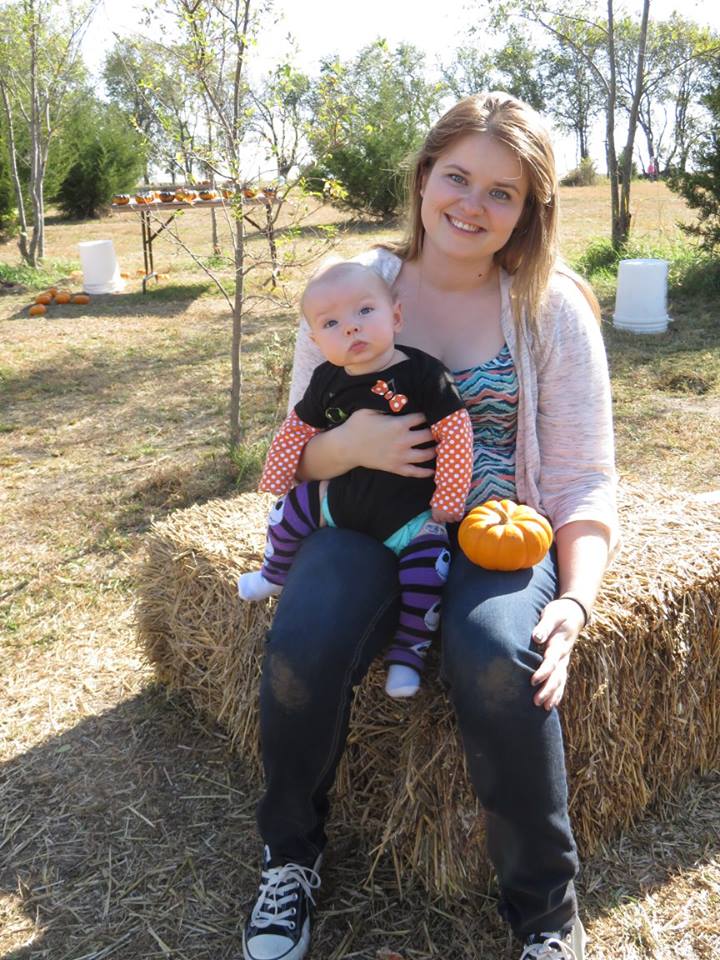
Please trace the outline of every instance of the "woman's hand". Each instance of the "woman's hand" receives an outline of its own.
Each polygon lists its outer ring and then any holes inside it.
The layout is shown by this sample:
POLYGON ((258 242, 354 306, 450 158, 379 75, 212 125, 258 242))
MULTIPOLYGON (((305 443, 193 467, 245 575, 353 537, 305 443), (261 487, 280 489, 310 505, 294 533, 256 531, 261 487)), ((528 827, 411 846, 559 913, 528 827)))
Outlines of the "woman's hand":
POLYGON ((426 422, 422 413, 391 416, 376 410, 361 409, 354 412, 340 429, 345 431, 345 443, 357 459, 355 465, 405 476, 423 478, 433 476, 434 470, 416 466, 434 457, 434 448, 416 449, 415 445, 433 441, 432 433, 426 425, 423 429, 410 429, 426 422))
POLYGON ((570 655, 580 632, 585 624, 582 610, 573 600, 560 598, 550 602, 544 609, 540 620, 533 631, 532 639, 540 647, 544 661, 531 677, 531 684, 538 689, 533 698, 533 702, 549 711, 560 703, 564 694, 567 678, 570 655))

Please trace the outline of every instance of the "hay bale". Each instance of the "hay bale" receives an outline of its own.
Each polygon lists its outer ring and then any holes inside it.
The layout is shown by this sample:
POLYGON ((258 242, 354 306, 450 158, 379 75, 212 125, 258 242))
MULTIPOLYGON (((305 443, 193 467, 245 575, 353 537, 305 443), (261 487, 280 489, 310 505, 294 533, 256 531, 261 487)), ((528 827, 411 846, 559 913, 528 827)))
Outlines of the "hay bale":
MULTIPOLYGON (((714 504, 646 486, 621 492, 624 541, 604 585, 593 621, 577 646, 563 713, 571 791, 570 809, 581 853, 586 856, 613 833, 636 822, 648 807, 673 800, 693 775, 713 769, 720 761, 720 509, 714 504)), ((263 639, 272 615, 272 604, 241 605, 236 599, 236 576, 260 563, 269 497, 247 493, 231 501, 217 501, 180 512, 152 528, 140 577, 138 623, 139 637, 162 682, 185 691, 196 708, 222 723, 234 746, 259 771, 257 696, 263 639)), ((451 710, 437 682, 437 651, 433 652, 425 685, 413 702, 397 703, 384 695, 382 666, 376 663, 357 694, 346 754, 339 769, 332 819, 359 829, 370 850, 393 856, 398 882, 411 871, 432 892, 448 898, 467 891, 488 875, 481 814, 467 776, 451 710)))

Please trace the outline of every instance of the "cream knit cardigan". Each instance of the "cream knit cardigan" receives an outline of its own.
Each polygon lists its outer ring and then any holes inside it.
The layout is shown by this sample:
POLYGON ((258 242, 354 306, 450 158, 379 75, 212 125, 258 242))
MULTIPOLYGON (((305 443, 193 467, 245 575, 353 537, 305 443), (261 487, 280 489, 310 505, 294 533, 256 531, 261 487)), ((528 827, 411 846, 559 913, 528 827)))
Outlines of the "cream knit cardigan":
MULTIPOLYGON (((518 334, 512 315, 510 292, 512 278, 503 271, 501 275, 501 322, 504 335, 515 365, 519 383, 518 424, 516 455, 516 487, 518 499, 547 516, 556 530, 573 520, 593 520, 609 529, 612 548, 617 544, 618 530, 615 496, 616 481, 610 387, 604 343, 598 325, 584 296, 570 277, 555 274, 538 326, 538 335, 518 334)), ((296 343, 289 401, 290 410, 301 399, 315 367, 324 359, 310 338, 307 322, 301 317, 296 343)), ((401 268, 401 260, 389 251, 377 247, 354 258, 377 271, 392 286, 401 268)))

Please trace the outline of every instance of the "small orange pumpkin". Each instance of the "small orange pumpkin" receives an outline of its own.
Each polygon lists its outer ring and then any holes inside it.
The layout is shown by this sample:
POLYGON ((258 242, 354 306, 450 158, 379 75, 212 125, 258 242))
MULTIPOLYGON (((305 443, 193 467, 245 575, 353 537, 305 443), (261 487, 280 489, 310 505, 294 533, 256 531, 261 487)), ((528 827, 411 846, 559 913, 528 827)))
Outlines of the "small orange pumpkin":
POLYGON ((47 305, 51 303, 53 298, 52 293, 47 292, 36 295, 35 302, 37 304, 47 305))
POLYGON ((461 523, 458 533, 459 545, 469 560, 487 569, 511 571, 532 567, 542 559, 550 548, 554 536, 549 521, 527 505, 519 505, 510 500, 505 499, 500 501, 491 500, 471 510, 461 523))
POLYGON ((41 303, 34 303, 29 309, 29 314, 32 316, 40 316, 45 314, 47 310, 45 305, 41 303))
POLYGON ((127 205, 130 201, 130 196, 127 194, 118 194, 113 196, 112 201, 112 205, 127 205))
POLYGON ((202 189, 200 192, 200 200, 207 201, 215 199, 217 195, 216 191, 212 189, 202 189))
POLYGON ((51 297, 55 297, 56 296, 58 292, 58 288, 54 287, 50 287, 47 292, 51 297))
POLYGON ((71 296, 69 292, 61 290, 55 296, 55 302, 58 304, 66 304, 70 302, 71 296))
POLYGON ((164 190, 159 192, 159 199, 163 202, 167 203, 175 201, 175 192, 173 191, 164 190))
POLYGON ((72 296, 70 302, 74 304, 87 304, 91 301, 89 295, 83 293, 79 293, 72 296))

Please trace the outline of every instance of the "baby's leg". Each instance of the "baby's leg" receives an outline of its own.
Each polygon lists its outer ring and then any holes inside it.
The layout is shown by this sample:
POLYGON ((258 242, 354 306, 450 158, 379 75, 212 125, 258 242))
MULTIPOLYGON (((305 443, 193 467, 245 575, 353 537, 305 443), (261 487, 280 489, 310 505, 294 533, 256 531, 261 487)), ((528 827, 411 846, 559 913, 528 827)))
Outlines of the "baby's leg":
POLYGON ((328 483, 314 481, 296 486, 284 497, 277 501, 270 513, 264 560, 261 570, 243 574, 238 581, 238 592, 242 600, 255 601, 280 594, 297 551, 306 537, 324 524, 322 519, 320 504, 328 483))
POLYGON ((444 525, 429 520, 399 556, 399 575, 401 595, 401 610, 399 624, 392 646, 384 661, 389 664, 386 691, 392 697, 411 697, 418 689, 426 652, 439 625, 441 594, 448 575, 450 556, 448 535, 444 525))

